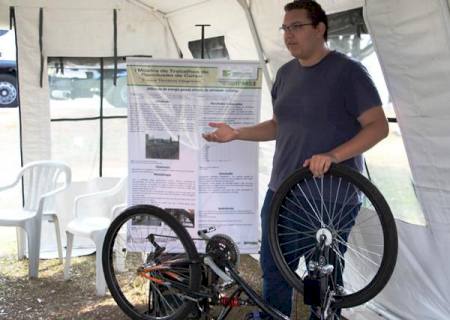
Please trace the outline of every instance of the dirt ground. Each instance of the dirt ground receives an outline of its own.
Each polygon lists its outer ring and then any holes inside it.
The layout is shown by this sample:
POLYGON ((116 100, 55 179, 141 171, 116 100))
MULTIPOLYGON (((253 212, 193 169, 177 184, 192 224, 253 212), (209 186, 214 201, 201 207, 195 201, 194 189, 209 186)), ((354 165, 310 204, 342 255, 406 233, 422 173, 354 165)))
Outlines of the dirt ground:
MULTIPOLYGON (((39 279, 29 280, 27 276, 28 272, 28 260, 18 261, 15 255, 0 256, 0 319, 22 320, 29 319, 39 320, 56 319, 111 320, 128 319, 117 306, 109 294, 104 297, 96 297, 95 292, 95 255, 73 258, 72 277, 70 281, 63 281, 63 267, 57 259, 51 260, 40 260, 39 279)), ((245 280, 251 283, 253 288, 258 289, 261 285, 261 274, 259 270, 258 262, 248 255, 242 255, 240 271, 245 280)), ((307 309, 299 301, 291 319, 306 319, 307 309)), ((250 309, 243 307, 235 308, 229 316, 231 320, 241 320, 250 309)), ((301 301, 301 297, 296 300, 301 301)))

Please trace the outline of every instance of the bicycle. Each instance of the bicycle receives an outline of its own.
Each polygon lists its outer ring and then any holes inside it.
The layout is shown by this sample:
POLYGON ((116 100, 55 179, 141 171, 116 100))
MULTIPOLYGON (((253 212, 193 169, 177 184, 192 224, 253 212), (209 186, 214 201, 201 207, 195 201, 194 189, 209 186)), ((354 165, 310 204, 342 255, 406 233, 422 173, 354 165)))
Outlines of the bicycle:
MULTIPOLYGON (((315 178, 307 168, 299 169, 286 180, 275 194, 272 204, 272 212, 269 230, 272 254, 279 269, 286 281, 304 295, 305 303, 312 306, 321 320, 333 319, 339 309, 355 306, 367 302, 383 289, 393 272, 397 254, 397 237, 394 219, 387 203, 373 184, 357 172, 342 165, 333 165, 324 176, 315 178), (356 245, 365 241, 360 247, 356 245)), ((113 221, 105 237, 102 261, 106 281, 111 294, 121 309, 132 319, 148 319, 153 320, 210 319, 211 306, 221 306, 220 314, 214 319, 224 320, 232 308, 242 305, 255 305, 274 319, 281 320, 290 318, 266 303, 239 275, 237 269, 239 262, 239 249, 231 237, 221 234, 209 235, 215 228, 204 229, 198 232, 199 238, 193 239, 182 225, 172 215, 160 208, 149 205, 139 205, 128 208, 113 221), (158 222, 146 227, 132 222, 141 220, 158 222), (199 242, 205 253, 198 253, 194 240, 199 242)))

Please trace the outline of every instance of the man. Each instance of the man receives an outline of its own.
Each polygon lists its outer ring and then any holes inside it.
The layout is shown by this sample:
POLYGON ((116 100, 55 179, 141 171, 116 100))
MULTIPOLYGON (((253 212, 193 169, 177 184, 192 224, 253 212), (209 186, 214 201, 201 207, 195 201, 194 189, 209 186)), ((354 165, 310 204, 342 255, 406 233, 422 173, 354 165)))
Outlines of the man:
MULTIPOLYGON (((203 136, 207 141, 224 142, 235 140, 266 141, 276 139, 276 145, 271 178, 261 214, 262 227, 261 264, 263 272, 263 296, 266 301, 287 315, 291 314, 291 300, 292 290, 279 273, 272 258, 268 241, 268 220, 272 196, 284 179, 301 166, 308 167, 314 176, 320 176, 327 172, 331 164, 341 162, 362 172, 363 162, 361 154, 387 136, 388 126, 377 91, 365 68, 359 63, 338 52, 329 50, 326 44, 328 23, 326 15, 318 3, 308 0, 300 0, 287 4, 282 27, 285 45, 294 58, 279 69, 272 90, 272 94, 274 114, 272 119, 249 127, 233 128, 224 123, 210 123, 216 130, 203 136)), ((313 313, 310 319, 317 319, 313 313)))

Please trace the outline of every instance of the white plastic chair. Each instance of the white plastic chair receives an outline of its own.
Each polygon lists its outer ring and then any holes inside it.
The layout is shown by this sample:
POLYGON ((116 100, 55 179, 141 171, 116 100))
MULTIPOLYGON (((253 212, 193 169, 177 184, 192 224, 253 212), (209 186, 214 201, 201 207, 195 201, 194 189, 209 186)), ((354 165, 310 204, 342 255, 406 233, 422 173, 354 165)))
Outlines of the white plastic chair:
POLYGON ((119 211, 125 207, 127 188, 126 178, 122 178, 113 188, 106 190, 82 195, 75 198, 74 203, 74 219, 70 221, 66 228, 67 243, 66 258, 64 270, 64 280, 70 279, 70 267, 74 235, 90 238, 95 243, 96 249, 96 292, 98 296, 103 296, 106 292, 106 285, 102 265, 102 249, 105 235, 108 228, 114 217, 119 211))
MULTIPOLYGON (((17 177, 13 183, 4 187, 0 187, 0 191, 14 187, 23 177, 24 195, 24 207, 12 212, 10 211, 0 212, 0 225, 19 227, 25 230, 27 239, 29 260, 29 278, 38 278, 38 273, 40 249, 42 220, 45 219, 54 223, 57 240, 59 258, 62 264, 62 249, 58 217, 54 205, 54 195, 59 192, 67 188, 71 182, 71 170, 64 162, 46 160, 40 161, 32 162, 24 166, 19 172, 17 177)), ((18 259, 25 257, 25 236, 22 230, 17 231, 18 259)))

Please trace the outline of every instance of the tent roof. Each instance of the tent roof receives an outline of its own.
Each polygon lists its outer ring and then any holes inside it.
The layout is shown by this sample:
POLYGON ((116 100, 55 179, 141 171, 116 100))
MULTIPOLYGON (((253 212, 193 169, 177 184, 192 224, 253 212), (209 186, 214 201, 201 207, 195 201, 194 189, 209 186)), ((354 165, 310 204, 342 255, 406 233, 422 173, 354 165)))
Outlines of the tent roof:
MULTIPOLYGON (((8 7, 12 6, 29 7, 58 8, 96 9, 119 8, 128 4, 133 4, 137 6, 144 7, 150 10, 154 10, 164 15, 168 15, 206 3, 224 0, 179 0, 175 1, 159 0, 81 0, 77 1, 65 0, 0 0, 0 28, 4 28, 9 25, 9 12, 8 7)), ((321 4, 327 13, 334 13, 363 6, 363 0, 318 0, 321 4)), ((251 6, 254 0, 247 0, 251 6)), ((291 1, 282 0, 283 4, 291 1)))

